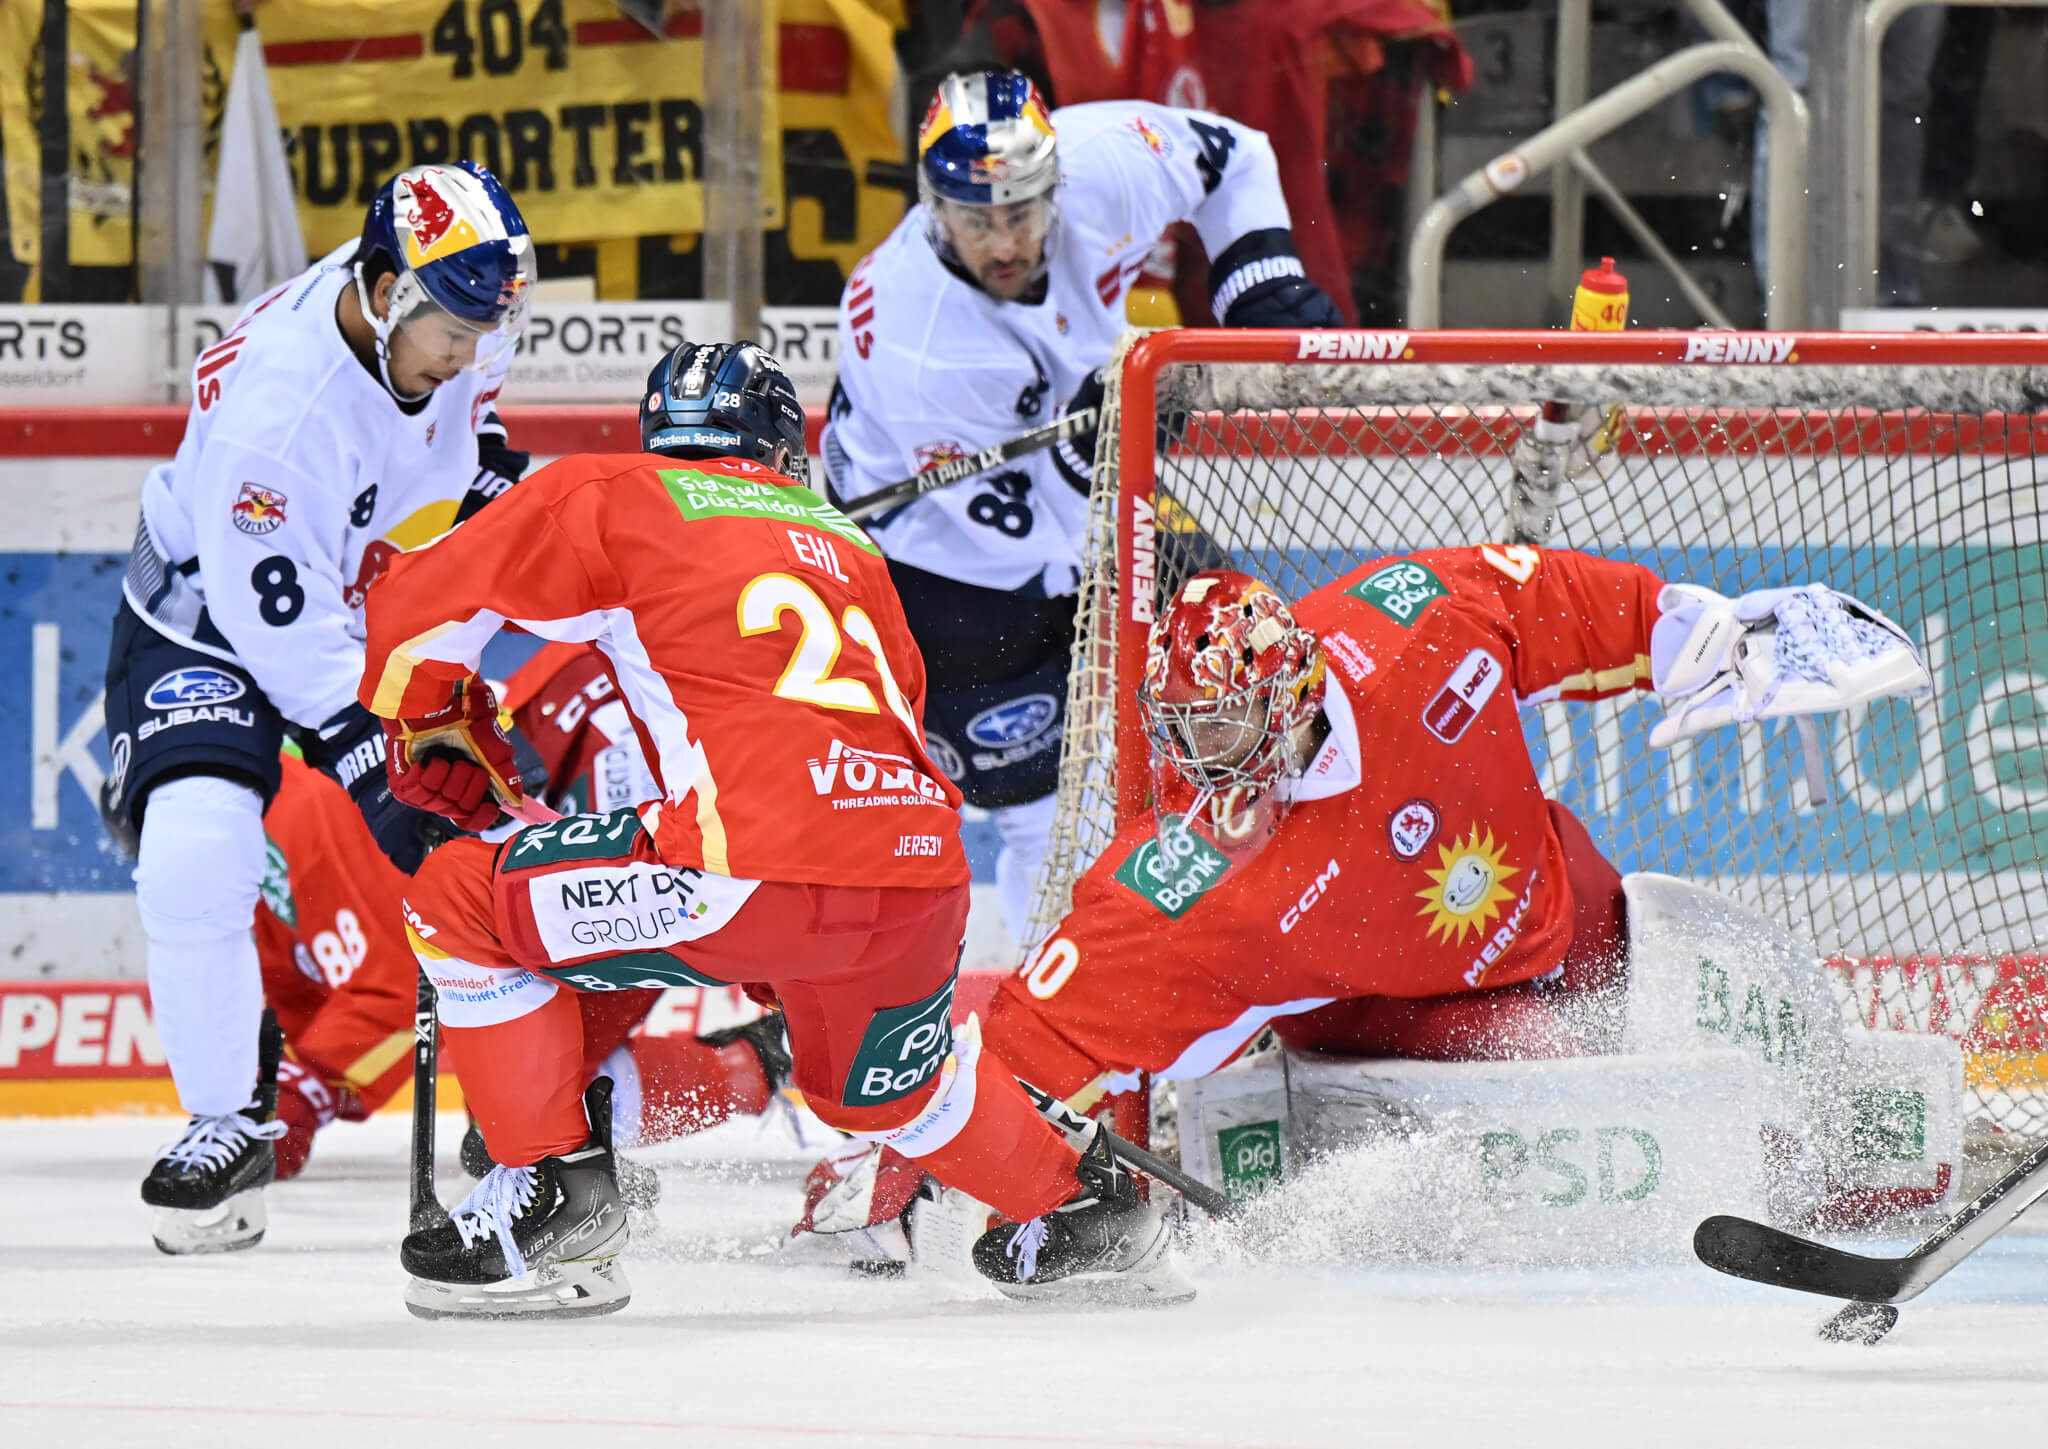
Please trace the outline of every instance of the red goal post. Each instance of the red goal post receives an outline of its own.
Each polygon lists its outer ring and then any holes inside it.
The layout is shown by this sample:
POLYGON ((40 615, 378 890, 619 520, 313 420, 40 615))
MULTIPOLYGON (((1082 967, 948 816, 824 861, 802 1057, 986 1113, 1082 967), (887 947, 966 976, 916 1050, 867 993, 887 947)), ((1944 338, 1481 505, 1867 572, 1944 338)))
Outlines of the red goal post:
POLYGON ((2039 951, 2048 941, 2048 646, 2043 516, 2048 514, 2048 337, 2025 334, 1583 333, 1175 330, 1127 336, 1110 371, 1083 574, 1059 805, 1033 932, 1042 936, 1064 911, 1073 883, 1116 827, 1147 811, 1146 745, 1132 701, 1155 608, 1193 567, 1222 556, 1297 596, 1365 558, 1445 544, 1503 542, 1512 459, 1540 408, 1562 398, 1612 417, 1610 454, 1559 502, 1551 544, 1627 556, 1726 592, 1820 578, 1892 611, 1929 646, 1938 693, 1925 707, 1884 700, 1834 726, 1829 748, 1849 790, 1822 816, 1790 781, 1783 737, 1712 741, 1665 762, 1644 745, 1655 705, 1547 706, 1531 737, 1546 784, 1579 811, 1624 869, 1662 869, 1715 885, 1811 934, 1831 958, 1842 1008, 1872 1026, 1944 1031, 1965 1043, 1972 1083, 2001 1124, 2048 1132, 2048 1097, 2012 1103, 2048 1085, 2048 994, 2039 951), (1161 451, 1154 436, 1166 416, 1185 417, 1185 434, 1161 451))

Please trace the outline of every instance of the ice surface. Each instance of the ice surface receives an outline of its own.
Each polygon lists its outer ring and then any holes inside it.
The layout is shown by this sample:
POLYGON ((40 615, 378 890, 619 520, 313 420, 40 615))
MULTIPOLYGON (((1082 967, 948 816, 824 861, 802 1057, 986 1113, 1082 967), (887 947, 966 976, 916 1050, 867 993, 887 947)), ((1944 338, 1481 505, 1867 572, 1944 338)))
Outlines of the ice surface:
MULTIPOLYGON (((2048 1238, 2002 1237, 1912 1305, 1879 1348, 1824 1344, 1813 1337, 1830 1304, 1723 1279, 1691 1264, 1591 1271, 1318 1264, 1310 1250, 1330 1228, 1277 1243, 1278 1264, 1205 1237, 1194 1245, 1202 1296, 1188 1307, 1133 1314, 1033 1311, 948 1280, 873 1281, 775 1254, 812 1153, 749 1121, 652 1153, 666 1190, 657 1230, 635 1241, 628 1263, 635 1299, 620 1315, 563 1324, 420 1323, 403 1311, 395 1251, 405 1211, 405 1121, 389 1117, 324 1133, 304 1178, 271 1190, 267 1242, 236 1256, 172 1260, 154 1250, 136 1187, 148 1160, 174 1129, 167 1119, 0 1123, 0 1445, 395 1449, 399 1446, 886 1446, 1349 1449, 1352 1445, 1524 1446, 1999 1445, 2048 1421, 2048 1238)), ((456 1118, 442 1121, 444 1182, 455 1181, 456 1118)))

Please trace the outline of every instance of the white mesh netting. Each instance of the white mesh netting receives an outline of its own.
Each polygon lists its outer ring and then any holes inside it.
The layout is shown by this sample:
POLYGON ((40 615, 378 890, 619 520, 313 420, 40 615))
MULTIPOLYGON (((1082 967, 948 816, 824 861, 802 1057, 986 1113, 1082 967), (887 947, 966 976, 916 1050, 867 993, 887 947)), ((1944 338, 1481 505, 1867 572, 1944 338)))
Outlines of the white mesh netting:
POLYGON ((2048 378, 2029 369, 1966 367, 1547 366, 1537 362, 1493 367, 1244 364, 1166 366, 1158 376, 1159 414, 1188 413, 1187 433, 1143 479, 1120 469, 1121 368, 1112 364, 1084 576, 1057 818, 1032 935, 1043 936, 1065 910, 1073 883, 1113 834, 1118 594, 1116 534, 1120 488, 1154 494, 1158 596, 1219 555, 1295 598, 1370 558, 1426 547, 1504 541, 1515 445, 1545 400, 1624 405, 1611 463, 1562 497, 1547 544, 1636 560, 1664 576, 1735 593, 1817 579, 1881 607, 1923 643, 1937 686, 1925 703, 1886 700, 1822 724, 1838 795, 1819 809, 1807 802, 1794 730, 1726 729, 1668 753, 1647 747, 1659 706, 1647 697, 1528 710, 1524 727, 1545 791, 1574 810, 1621 870, 1661 870, 1709 885, 1808 934, 1829 957, 1843 1011, 1877 1028, 1944 1031, 1961 1041, 1980 1108, 2007 1129, 2048 1134, 2048 989, 2038 952, 2048 941, 2048 524, 2048 378))

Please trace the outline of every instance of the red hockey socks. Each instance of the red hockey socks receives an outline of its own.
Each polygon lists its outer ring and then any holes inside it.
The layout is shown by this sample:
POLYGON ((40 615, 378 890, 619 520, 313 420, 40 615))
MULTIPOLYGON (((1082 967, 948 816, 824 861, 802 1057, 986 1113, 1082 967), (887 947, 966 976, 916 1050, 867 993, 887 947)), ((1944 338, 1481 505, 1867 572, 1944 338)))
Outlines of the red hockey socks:
POLYGON ((627 1043, 640 1077, 640 1118, 638 1140, 641 1146, 669 1140, 709 1128, 736 1115, 756 1115, 766 1110, 772 1100, 771 1088, 756 1052, 742 1040, 715 1048, 689 1036, 640 1036, 627 1043))
POLYGON ((582 1020, 576 995, 562 990, 539 1009, 509 1021, 483 1027, 441 1027, 456 1058, 467 1104, 476 1118, 493 1161, 508 1166, 529 1166, 543 1157, 572 1151, 589 1139, 590 1127, 581 1099, 588 1077, 583 1068, 582 1020))

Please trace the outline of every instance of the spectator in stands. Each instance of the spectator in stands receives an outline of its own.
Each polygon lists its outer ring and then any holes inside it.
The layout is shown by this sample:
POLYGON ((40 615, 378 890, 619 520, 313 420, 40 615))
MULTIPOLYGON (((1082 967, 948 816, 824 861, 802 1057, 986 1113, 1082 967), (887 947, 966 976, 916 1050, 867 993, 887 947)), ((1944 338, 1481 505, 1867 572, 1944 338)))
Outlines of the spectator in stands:
MULTIPOLYGON (((1929 108, 1930 76, 1941 30, 1943 10, 1921 5, 1900 13, 1885 33, 1880 68, 1879 180, 1877 297, 1880 305, 1917 306, 1920 301, 1918 233, 1924 142, 1923 124, 1929 108)), ((1771 59, 1796 92, 1806 93, 1810 70, 1810 0, 1769 0, 1767 7, 1767 48, 1771 59)), ((1770 279, 1765 275, 1768 219, 1765 182, 1768 152, 1767 119, 1760 113, 1754 162, 1751 210, 1752 242, 1761 302, 1770 279)))

